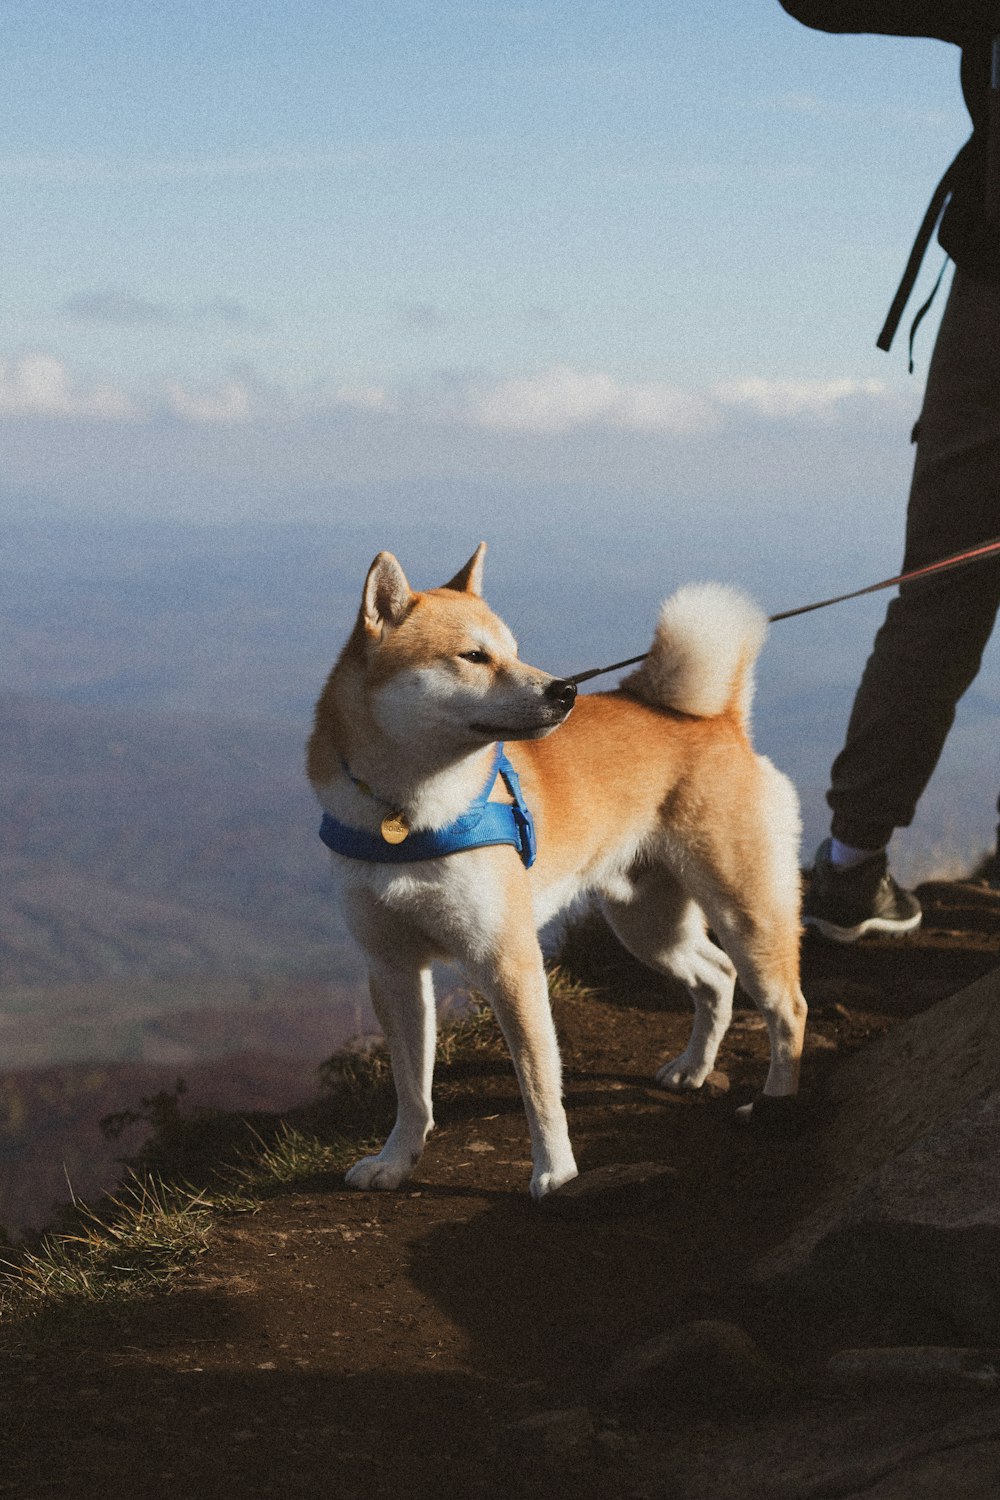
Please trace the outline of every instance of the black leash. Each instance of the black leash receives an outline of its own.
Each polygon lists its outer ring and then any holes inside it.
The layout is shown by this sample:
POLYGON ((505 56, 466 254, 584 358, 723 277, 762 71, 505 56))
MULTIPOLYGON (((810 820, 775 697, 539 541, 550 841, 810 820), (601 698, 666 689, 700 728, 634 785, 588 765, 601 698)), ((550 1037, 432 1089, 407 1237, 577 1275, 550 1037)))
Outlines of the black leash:
MULTIPOLYGON (((968 564, 983 560, 1000 552, 1000 537, 930 564, 847 593, 776 613, 768 617, 768 624, 791 618, 895 586, 929 577, 968 564)), ((564 680, 578 685, 592 678, 643 662, 649 653, 643 653, 607 666, 595 668, 572 675, 564 680)))

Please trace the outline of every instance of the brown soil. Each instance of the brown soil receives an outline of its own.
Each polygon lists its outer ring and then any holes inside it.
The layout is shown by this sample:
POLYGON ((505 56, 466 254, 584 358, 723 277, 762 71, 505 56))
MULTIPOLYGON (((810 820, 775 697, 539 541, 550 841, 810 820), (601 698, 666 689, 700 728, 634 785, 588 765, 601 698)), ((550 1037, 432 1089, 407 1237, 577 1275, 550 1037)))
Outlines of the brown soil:
MULTIPOLYGON (((207 1253, 169 1292, 113 1313, 99 1309, 67 1328, 8 1333, 0 1347, 0 1495, 22 1497, 326 1497, 624 1496, 708 1500, 763 1496, 986 1494, 983 1473, 1000 1483, 1000 1406, 995 1395, 942 1390, 834 1395, 817 1378, 828 1353, 847 1344, 968 1342, 964 1334, 909 1311, 799 1304, 748 1283, 746 1271, 810 1202, 809 1125, 797 1141, 759 1139, 734 1123, 734 1107, 761 1086, 767 1042, 754 1013, 741 1009, 719 1060, 732 1086, 714 1097, 672 1097, 649 1085, 656 1062, 681 1049, 688 1026, 686 1002, 610 949, 596 963, 609 988, 557 1002, 571 1129, 582 1169, 652 1160, 676 1167, 676 1182, 662 1202, 589 1219, 561 1219, 529 1202, 526 1128, 507 1059, 491 1051, 440 1070, 436 1130, 414 1181, 396 1195, 354 1194, 332 1178, 270 1200, 256 1215, 220 1219, 207 1253), (707 1389, 703 1371, 621 1397, 606 1380, 614 1358, 641 1339, 705 1317, 738 1322, 787 1373, 777 1396, 740 1398, 738 1381, 707 1389)), ((998 964, 1000 897, 975 885, 924 886, 926 926, 915 938, 842 949, 810 940, 804 948, 804 987, 812 1008, 803 1093, 821 1115, 824 1079, 845 1053, 998 964)))

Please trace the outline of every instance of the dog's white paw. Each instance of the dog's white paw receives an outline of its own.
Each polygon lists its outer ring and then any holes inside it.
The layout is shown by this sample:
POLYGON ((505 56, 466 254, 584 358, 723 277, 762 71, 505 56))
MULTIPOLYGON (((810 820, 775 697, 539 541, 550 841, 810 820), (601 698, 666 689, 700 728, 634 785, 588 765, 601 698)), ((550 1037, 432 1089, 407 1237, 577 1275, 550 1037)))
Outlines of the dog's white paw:
POLYGON ((408 1157, 404 1160, 394 1154, 388 1156, 384 1152, 377 1155, 362 1158, 351 1166, 345 1175, 345 1184, 353 1189, 388 1191, 397 1188, 409 1178, 414 1164, 408 1157))
POLYGON ((530 1184, 530 1192, 533 1199, 538 1201, 577 1176, 578 1172, 575 1162, 572 1160, 561 1168, 553 1168, 546 1170, 536 1169, 533 1173, 530 1184))
POLYGON ((711 1070, 711 1064, 703 1058, 696 1058, 686 1052, 665 1064, 656 1073, 655 1080, 658 1085, 671 1091, 680 1092, 697 1090, 703 1085, 711 1070))

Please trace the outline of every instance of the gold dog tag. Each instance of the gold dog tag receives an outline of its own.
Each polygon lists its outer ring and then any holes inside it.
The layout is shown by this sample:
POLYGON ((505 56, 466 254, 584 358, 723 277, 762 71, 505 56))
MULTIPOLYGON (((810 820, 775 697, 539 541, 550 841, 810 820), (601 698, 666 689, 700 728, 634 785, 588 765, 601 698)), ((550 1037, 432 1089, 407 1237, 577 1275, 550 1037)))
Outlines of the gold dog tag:
POLYGON ((397 845, 403 842, 408 836, 410 831, 407 823, 402 813, 388 815, 381 821, 381 834, 385 842, 392 845, 397 845))

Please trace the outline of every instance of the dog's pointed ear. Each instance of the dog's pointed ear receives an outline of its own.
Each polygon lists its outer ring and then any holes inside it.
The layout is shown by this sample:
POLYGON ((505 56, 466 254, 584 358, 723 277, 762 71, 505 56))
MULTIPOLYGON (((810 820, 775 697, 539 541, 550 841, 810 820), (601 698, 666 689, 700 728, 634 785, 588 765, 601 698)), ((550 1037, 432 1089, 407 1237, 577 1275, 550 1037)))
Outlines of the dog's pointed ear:
POLYGON ((481 542, 473 555, 465 565, 444 587, 451 590, 482 596, 482 577, 486 543, 481 542))
POLYGON ((401 623, 409 609, 413 595, 402 567, 391 553, 383 551, 373 561, 365 582, 361 613, 367 631, 374 636, 380 636, 385 625, 395 626, 401 623))

